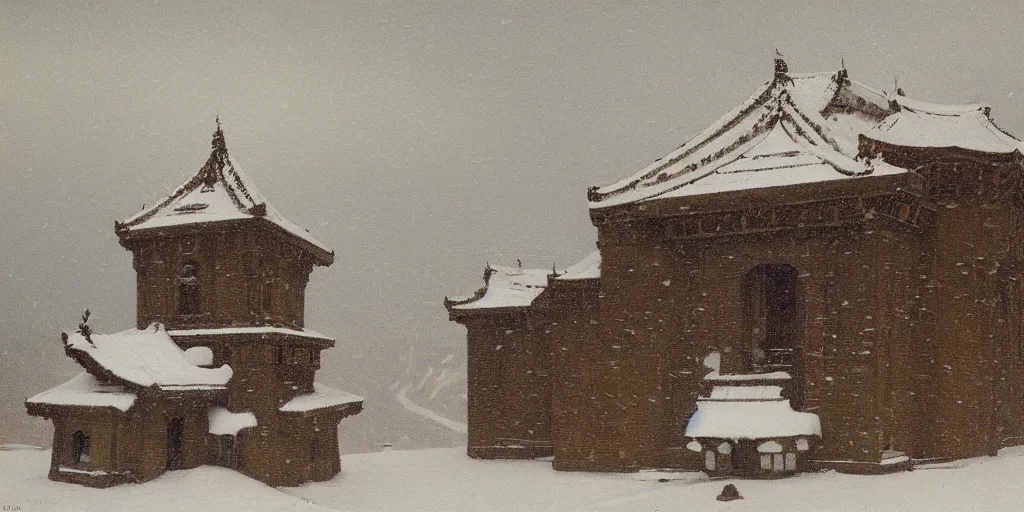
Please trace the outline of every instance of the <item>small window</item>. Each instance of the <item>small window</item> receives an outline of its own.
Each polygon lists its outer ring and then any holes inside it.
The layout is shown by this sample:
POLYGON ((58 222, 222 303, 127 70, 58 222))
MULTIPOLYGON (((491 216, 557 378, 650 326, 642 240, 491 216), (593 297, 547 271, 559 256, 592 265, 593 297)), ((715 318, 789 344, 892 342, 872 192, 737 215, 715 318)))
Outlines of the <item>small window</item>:
POLYGON ((716 462, 716 452, 712 450, 705 451, 705 466, 707 470, 712 471, 716 470, 717 467, 716 462))
POLYGON ((315 349, 310 349, 309 356, 310 354, 310 363, 316 365, 320 364, 320 351, 315 349))
POLYGON ((261 285, 261 305, 260 305, 263 315, 270 315, 273 302, 273 279, 268 277, 261 285))
POLYGON ((181 315, 198 315, 200 312, 200 299, 199 268, 198 264, 193 261, 189 260, 183 266, 178 279, 179 283, 179 311, 181 315))
POLYGON ((90 439, 89 435, 80 430, 75 432, 72 437, 72 463, 76 465, 86 465, 91 462, 90 449, 90 439))
POLYGON ((277 347, 277 364, 284 364, 285 358, 284 353, 285 355, 285 351, 284 347, 277 347))

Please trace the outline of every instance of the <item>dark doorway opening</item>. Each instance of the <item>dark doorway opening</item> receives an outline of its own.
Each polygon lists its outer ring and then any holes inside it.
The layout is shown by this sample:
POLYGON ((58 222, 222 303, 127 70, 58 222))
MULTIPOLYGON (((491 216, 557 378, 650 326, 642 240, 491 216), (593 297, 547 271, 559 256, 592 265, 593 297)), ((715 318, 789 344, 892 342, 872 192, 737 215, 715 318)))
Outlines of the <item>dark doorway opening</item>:
POLYGON ((167 455, 166 468, 169 470, 176 470, 181 468, 181 459, 183 439, 183 420, 179 417, 174 417, 168 422, 167 431, 167 455))
POLYGON ((179 278, 179 313, 184 316, 195 315, 200 314, 199 266, 196 262, 189 260, 183 266, 179 278))
POLYGON ((791 402, 796 409, 802 407, 800 307, 797 288, 798 272, 793 266, 785 264, 759 265, 745 275, 742 282, 744 324, 749 337, 751 369, 755 372, 785 371, 793 377, 791 402))
POLYGON ((88 465, 91 461, 90 450, 90 439, 89 435, 80 430, 72 434, 72 448, 71 461, 74 466, 88 465))

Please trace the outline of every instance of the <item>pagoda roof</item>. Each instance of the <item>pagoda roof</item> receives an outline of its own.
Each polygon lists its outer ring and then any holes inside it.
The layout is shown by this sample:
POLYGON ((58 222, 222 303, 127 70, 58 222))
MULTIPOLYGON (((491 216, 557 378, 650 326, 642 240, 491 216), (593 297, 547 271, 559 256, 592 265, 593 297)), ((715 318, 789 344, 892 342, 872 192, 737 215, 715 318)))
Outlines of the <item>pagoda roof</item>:
POLYGON ((492 266, 488 264, 485 269, 484 276, 485 285, 471 296, 456 298, 445 298, 445 305, 450 310, 474 310, 504 308, 516 308, 530 306, 535 298, 541 294, 547 286, 550 269, 524 269, 520 267, 492 266))
POLYGON ((782 397, 782 387, 777 385, 718 385, 713 388, 709 396, 697 398, 697 408, 688 421, 685 432, 686 437, 700 438, 749 439, 753 440, 797 436, 821 436, 820 420, 817 415, 793 410, 788 399, 782 397))
POLYGON ((667 155, 629 177, 609 185, 590 188, 588 195, 590 208, 595 209, 675 197, 689 197, 741 190, 898 174, 909 172, 872 155, 861 155, 859 141, 861 136, 901 146, 920 147, 955 147, 989 153, 1007 153, 1021 150, 1024 144, 995 126, 986 105, 938 105, 912 100, 901 95, 886 94, 849 79, 845 68, 833 73, 790 74, 778 68, 774 79, 762 85, 746 101, 667 155))
POLYGON ((330 265, 333 261, 333 251, 306 230, 286 219, 271 206, 227 150, 223 132, 219 123, 213 136, 211 153, 207 161, 193 176, 164 199, 121 222, 115 223, 115 228, 120 237, 130 233, 180 226, 229 221, 266 221, 287 233, 314 255, 321 264, 330 265))
POLYGON ((600 278, 601 255, 599 250, 595 250, 575 264, 567 268, 565 272, 557 277, 556 280, 566 281, 570 281, 600 278))
POLYGON ((30 414, 34 414, 32 406, 110 407, 122 411, 127 411, 133 406, 137 399, 137 395, 127 390, 122 386, 117 384, 111 385, 104 384, 87 372, 83 372, 70 380, 49 390, 37 394, 27 399, 26 403, 30 410, 30 414))
POLYGON ((1009 153, 1015 151, 1024 151, 1024 143, 1003 131, 992 121, 990 105, 982 104, 946 105, 913 100, 899 95, 890 95, 889 99, 897 110, 864 134, 869 138, 895 145, 911 147, 955 147, 989 153, 1009 153))
POLYGON ((552 281, 579 281, 600 279, 601 254, 599 250, 595 250, 576 263, 568 267, 564 272, 560 273, 553 269, 524 269, 520 266, 511 267, 486 264, 484 275, 484 286, 472 294, 461 297, 445 297, 445 305, 450 313, 496 310, 504 308, 521 308, 530 306, 547 288, 552 281))
POLYGON ((115 334, 90 334, 87 338, 81 331, 62 335, 65 345, 65 352, 91 374, 104 382, 118 383, 132 387, 155 387, 165 391, 198 391, 224 389, 232 374, 232 369, 226 365, 216 368, 203 368, 190 363, 184 352, 173 340, 161 324, 153 324, 145 329, 129 329, 115 334))

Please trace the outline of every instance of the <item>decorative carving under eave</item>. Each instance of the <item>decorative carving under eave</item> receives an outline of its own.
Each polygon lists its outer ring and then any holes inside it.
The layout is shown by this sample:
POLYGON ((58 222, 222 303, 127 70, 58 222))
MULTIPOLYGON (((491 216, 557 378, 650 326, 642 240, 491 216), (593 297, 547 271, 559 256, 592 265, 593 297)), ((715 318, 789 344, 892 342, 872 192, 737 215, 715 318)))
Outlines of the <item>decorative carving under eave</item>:
POLYGON ((919 178, 924 195, 929 201, 967 200, 972 199, 997 204, 1010 204, 1024 207, 1024 157, 1018 150, 1008 153, 990 153, 954 147, 922 148, 899 146, 871 139, 860 135, 859 153, 862 158, 881 158, 894 165, 912 170, 919 178))
POLYGON ((934 206, 909 193, 865 197, 847 197, 796 204, 758 207, 742 210, 698 213, 666 219, 664 223, 663 239, 671 240, 709 238, 732 235, 763 234, 784 230, 811 228, 831 228, 862 223, 867 218, 883 218, 898 226, 918 231, 928 228, 934 221, 934 206))

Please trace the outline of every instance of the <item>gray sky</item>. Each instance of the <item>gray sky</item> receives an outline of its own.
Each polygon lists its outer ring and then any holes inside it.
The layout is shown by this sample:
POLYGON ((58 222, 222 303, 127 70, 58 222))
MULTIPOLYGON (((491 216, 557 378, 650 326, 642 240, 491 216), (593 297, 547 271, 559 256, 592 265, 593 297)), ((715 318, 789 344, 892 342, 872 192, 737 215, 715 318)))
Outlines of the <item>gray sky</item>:
POLYGON ((161 2, 96 4, 0 1, 0 293, 0 368, 61 366, 58 331, 73 327, 82 308, 91 307, 98 331, 120 330, 134 324, 134 278, 129 253, 117 245, 112 223, 159 199, 194 173, 208 155, 214 116, 220 113, 230 151, 280 213, 312 231, 337 252, 335 265, 315 272, 309 290, 307 324, 338 339, 338 348, 324 371, 372 396, 377 375, 383 388, 410 345, 420 354, 445 353, 465 342, 463 328, 448 322, 441 299, 477 289, 485 262, 566 267, 592 250, 596 233, 587 216, 585 187, 619 179, 664 154, 735 106, 771 77, 774 48, 780 48, 794 72, 835 70, 843 57, 853 79, 888 90, 896 74, 909 97, 934 102, 989 102, 998 125, 1017 135, 1024 133, 1022 2, 858 1, 827 7, 824 2, 660 2, 362 2, 312 3, 161 2))

